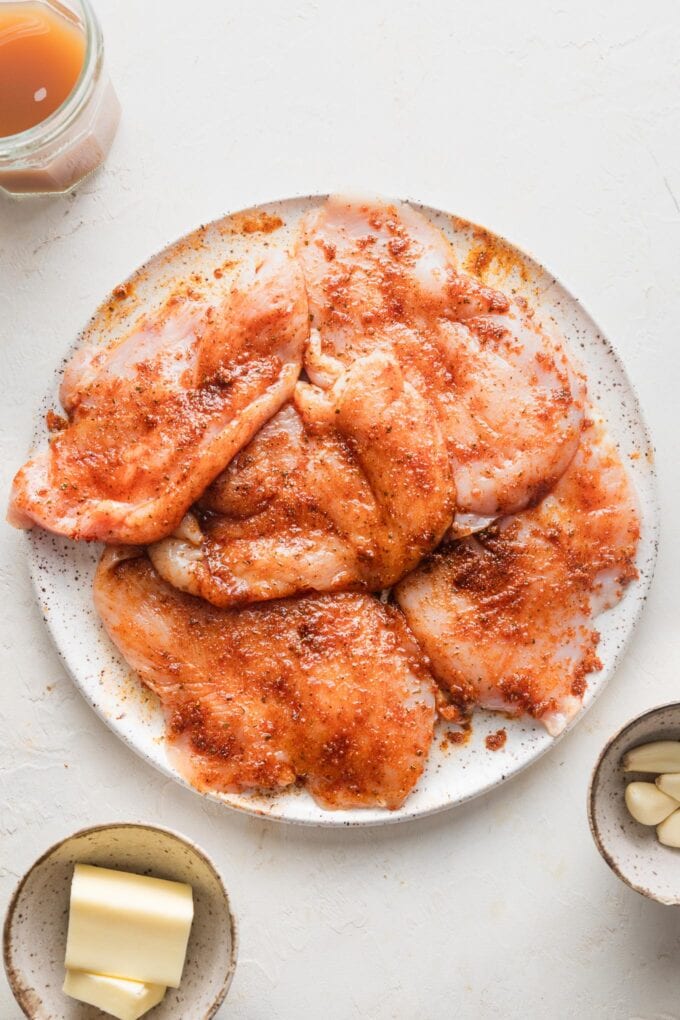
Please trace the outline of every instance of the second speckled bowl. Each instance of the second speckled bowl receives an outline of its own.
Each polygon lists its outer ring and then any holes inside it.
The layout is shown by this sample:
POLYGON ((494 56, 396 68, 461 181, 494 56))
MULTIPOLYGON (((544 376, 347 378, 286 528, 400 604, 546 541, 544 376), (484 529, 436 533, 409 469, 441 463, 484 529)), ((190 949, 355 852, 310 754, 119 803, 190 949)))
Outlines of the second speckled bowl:
POLYGON ((189 883, 194 893, 194 917, 180 989, 168 988, 164 1000, 148 1014, 156 1020, 208 1020, 214 1016, 227 993, 236 966, 237 939, 235 922, 221 878, 206 854, 186 838, 167 829, 139 824, 118 823, 81 830, 47 850, 23 877, 8 907, 4 931, 4 960, 10 986, 25 1015, 33 1020, 92 1020, 103 1016, 102 1012, 62 994, 71 879, 75 863, 86 863, 189 883))
POLYGON ((588 799, 589 822, 595 843, 604 859, 616 875, 636 891, 665 905, 680 905, 680 850, 667 847, 658 842, 654 827, 643 826, 631 817, 625 805, 625 788, 628 782, 635 779, 651 780, 649 774, 623 773, 622 756, 636 746, 658 740, 680 740, 680 702, 655 708, 632 720, 609 741, 602 752, 593 772, 588 799))

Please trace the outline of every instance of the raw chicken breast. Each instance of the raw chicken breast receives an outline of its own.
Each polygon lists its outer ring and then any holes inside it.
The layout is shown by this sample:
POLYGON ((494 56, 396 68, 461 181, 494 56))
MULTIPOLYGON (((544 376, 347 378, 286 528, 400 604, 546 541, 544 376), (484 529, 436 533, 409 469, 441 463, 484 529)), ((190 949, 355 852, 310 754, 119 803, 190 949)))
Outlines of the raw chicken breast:
POLYGON ((161 699, 167 722, 167 739, 178 768, 198 789, 215 791, 274 790, 301 781, 320 804, 327 808, 380 807, 398 809, 421 775, 433 735, 434 703, 431 678, 400 613, 365 594, 339 594, 271 602, 236 611, 221 610, 174 589, 159 578, 147 557, 136 550, 120 548, 105 551, 95 578, 95 602, 106 629, 130 666, 161 699))
POLYGON ((306 383, 297 384, 294 401, 277 414, 213 484, 176 535, 151 546, 148 552, 158 572, 175 586, 223 607, 315 590, 328 591, 350 588, 377 590, 391 586, 436 546, 451 522, 454 509, 454 488, 445 444, 430 405, 404 378, 395 360, 380 351, 356 360, 327 391, 306 383))
POLYGON ((334 197, 306 218, 296 249, 303 265, 314 329, 319 330, 320 342, 309 342, 304 364, 311 379, 325 386, 327 358, 334 357, 346 364, 378 348, 395 355, 407 380, 432 404, 449 447, 460 513, 490 518, 513 512, 540 499, 566 469, 578 446, 585 396, 583 381, 569 363, 561 338, 543 328, 523 301, 509 299, 456 270, 455 256, 443 234, 412 208, 404 204, 334 197))
POLYGON ((155 541, 172 532, 193 502, 262 425, 290 397, 299 373, 302 345, 308 333, 307 300, 298 264, 287 255, 271 252, 263 263, 243 268, 237 284, 217 307, 185 298, 170 299, 160 313, 115 345, 90 348, 78 354, 65 373, 61 396, 69 417, 68 426, 55 437, 49 448, 29 461, 15 477, 9 520, 18 527, 37 525, 73 538, 140 544, 155 541))
POLYGON ((436 679, 462 714, 477 706, 540 719, 552 735, 559 733, 581 706, 588 673, 600 668, 593 617, 618 602, 628 581, 636 577, 635 558, 639 534, 639 516, 635 496, 617 452, 599 424, 589 423, 576 457, 554 490, 535 508, 504 519, 483 532, 445 547, 399 584, 396 599, 431 663, 436 679))

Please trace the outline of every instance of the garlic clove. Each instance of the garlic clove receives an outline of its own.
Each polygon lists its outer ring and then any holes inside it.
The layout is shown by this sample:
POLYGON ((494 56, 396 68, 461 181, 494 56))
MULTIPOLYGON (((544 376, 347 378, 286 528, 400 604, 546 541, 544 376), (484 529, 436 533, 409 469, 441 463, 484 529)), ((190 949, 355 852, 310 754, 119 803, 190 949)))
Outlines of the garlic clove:
POLYGON ((657 776, 656 783, 657 787, 665 793, 679 801, 680 801, 680 774, 673 773, 657 776))
POLYGON ((636 747, 625 754, 623 760, 624 771, 629 772, 680 773, 680 741, 658 741, 636 747))
POLYGON ((665 819, 680 807, 680 803, 672 797, 660 790, 654 783, 640 782, 632 782, 625 789, 625 803, 632 817, 641 824, 650 826, 657 825, 665 819))
POLYGON ((680 810, 676 810, 662 822, 657 827, 657 836, 660 843, 670 847, 680 848, 680 810))

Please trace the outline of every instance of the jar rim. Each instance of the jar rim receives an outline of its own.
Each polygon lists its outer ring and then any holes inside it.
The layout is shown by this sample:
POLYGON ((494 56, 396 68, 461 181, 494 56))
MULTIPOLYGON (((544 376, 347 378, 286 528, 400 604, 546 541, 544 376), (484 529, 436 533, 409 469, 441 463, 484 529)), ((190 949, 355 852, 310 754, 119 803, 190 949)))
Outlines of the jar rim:
POLYGON ((41 122, 21 132, 0 137, 0 160, 28 155, 33 151, 53 141, 69 128, 79 113, 90 92, 93 78, 101 66, 103 55, 103 38, 99 22, 89 0, 78 0, 72 7, 67 3, 62 4, 57 0, 36 0, 55 9, 61 8, 79 16, 85 35, 85 53, 81 70, 77 80, 71 91, 57 108, 41 122))

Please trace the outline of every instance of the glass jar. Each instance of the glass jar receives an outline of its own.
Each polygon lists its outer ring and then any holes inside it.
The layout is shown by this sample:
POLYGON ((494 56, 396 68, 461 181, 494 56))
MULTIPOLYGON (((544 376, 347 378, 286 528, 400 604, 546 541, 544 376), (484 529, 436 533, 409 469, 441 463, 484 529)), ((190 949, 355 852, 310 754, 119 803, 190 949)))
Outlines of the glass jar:
MULTIPOLYGON (((88 0, 38 0, 42 5, 71 20, 82 30, 85 38, 85 51, 82 69, 73 90, 56 110, 40 123, 24 131, 0 138, 0 189, 12 195, 67 193, 103 162, 111 146, 120 119, 120 106, 105 69, 103 38, 99 24, 88 0)), ((25 0, 34 4, 37 0, 25 0)))

